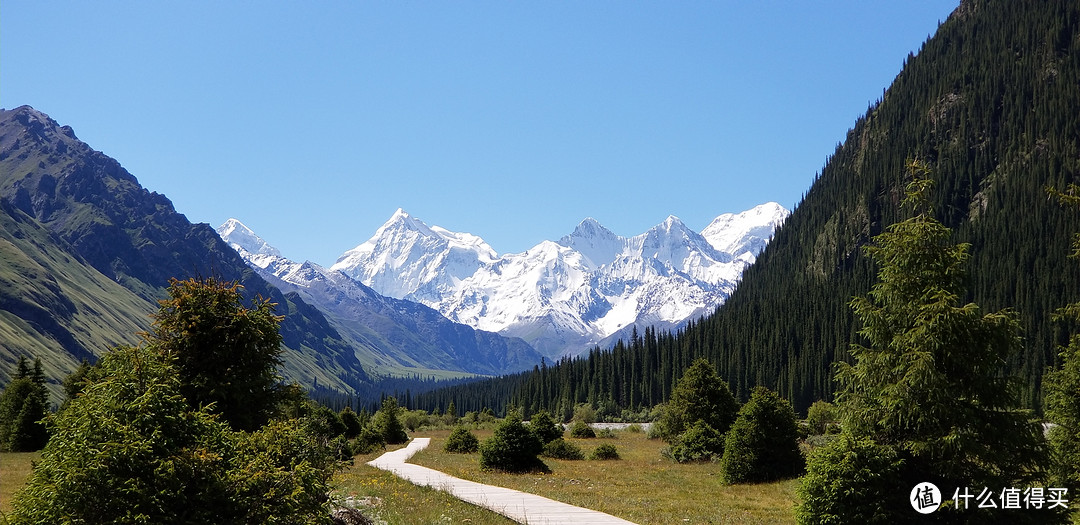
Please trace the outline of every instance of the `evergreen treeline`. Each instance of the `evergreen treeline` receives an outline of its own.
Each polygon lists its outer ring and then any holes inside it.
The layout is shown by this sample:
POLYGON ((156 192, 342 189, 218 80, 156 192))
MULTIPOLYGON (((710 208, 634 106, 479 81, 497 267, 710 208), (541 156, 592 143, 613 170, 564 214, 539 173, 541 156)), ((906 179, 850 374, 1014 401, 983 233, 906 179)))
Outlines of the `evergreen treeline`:
POLYGON ((745 401, 755 385, 775 389, 802 413, 814 400, 833 397, 833 362, 850 360, 849 345, 863 342, 848 302, 869 292, 876 270, 859 249, 900 218, 899 203, 904 198, 905 167, 912 158, 929 165, 936 189, 931 202, 937 219, 955 232, 955 241, 971 244, 970 274, 965 301, 975 301, 988 310, 1016 309, 1022 329, 1025 350, 1003 372, 1020 376, 1023 404, 1040 409, 1042 375, 1075 327, 1051 322, 1051 313, 1062 305, 1080 300, 1080 269, 1067 260, 1071 233, 1080 230, 1080 216, 1048 199, 1046 191, 1080 181, 1080 4, 1068 0, 1036 1, 995 0, 982 2, 964 1, 917 54, 910 55, 892 86, 857 122, 831 156, 806 195, 722 308, 674 334, 646 332, 609 350, 595 349, 581 361, 568 359, 524 373, 415 396, 412 405, 430 410, 453 401, 461 411, 514 404, 527 410, 546 409, 563 416, 576 402, 593 402, 607 417, 665 401, 675 378, 698 356, 710 360, 738 398, 745 401))

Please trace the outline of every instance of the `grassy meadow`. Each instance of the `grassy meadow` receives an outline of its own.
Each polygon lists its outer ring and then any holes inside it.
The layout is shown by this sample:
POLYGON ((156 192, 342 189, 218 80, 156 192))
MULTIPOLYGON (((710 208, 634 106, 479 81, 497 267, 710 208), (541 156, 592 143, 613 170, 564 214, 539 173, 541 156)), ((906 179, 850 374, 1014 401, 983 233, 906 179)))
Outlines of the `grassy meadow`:
MULTIPOLYGON (((567 439, 580 447, 587 454, 602 443, 614 444, 622 459, 607 461, 571 461, 542 458, 552 471, 548 474, 512 474, 480 471, 478 454, 452 454, 443 452, 442 448, 449 431, 420 432, 415 435, 432 437, 431 445, 409 461, 465 479, 530 492, 575 505, 602 511, 643 525, 680 523, 715 524, 793 523, 797 480, 762 484, 724 485, 719 480, 719 464, 678 464, 661 456, 665 442, 647 439, 644 433, 617 431, 615 439, 567 439)), ((482 440, 491 435, 491 430, 473 431, 482 440)))
POLYGON ((12 497, 16 491, 23 487, 32 469, 32 462, 40 458, 40 452, 28 452, 24 453, 0 453, 0 512, 6 513, 11 510, 12 497))

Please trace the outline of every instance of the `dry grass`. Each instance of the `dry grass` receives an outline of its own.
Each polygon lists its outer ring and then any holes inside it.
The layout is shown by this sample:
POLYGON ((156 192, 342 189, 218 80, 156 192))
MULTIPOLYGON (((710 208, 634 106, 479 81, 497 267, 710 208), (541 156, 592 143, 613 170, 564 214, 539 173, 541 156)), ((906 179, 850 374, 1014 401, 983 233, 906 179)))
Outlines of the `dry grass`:
POLYGON ((32 470, 32 462, 40 458, 40 452, 31 452, 29 453, 0 453, 0 512, 7 513, 12 510, 12 496, 25 485, 26 481, 32 470))
MULTIPOLYGON (((679 523, 706 524, 793 523, 796 480, 754 485, 725 485, 720 482, 718 464, 678 464, 663 458, 659 452, 666 445, 658 440, 649 440, 641 433, 617 432, 618 439, 570 439, 587 454, 600 443, 613 443, 623 459, 612 461, 570 461, 543 459, 553 473, 520 475, 479 471, 479 455, 452 454, 441 452, 446 433, 432 433, 432 445, 410 461, 462 478, 537 494, 571 504, 602 511, 643 525, 679 523)), ((491 435, 491 431, 476 431, 481 440, 491 435)))

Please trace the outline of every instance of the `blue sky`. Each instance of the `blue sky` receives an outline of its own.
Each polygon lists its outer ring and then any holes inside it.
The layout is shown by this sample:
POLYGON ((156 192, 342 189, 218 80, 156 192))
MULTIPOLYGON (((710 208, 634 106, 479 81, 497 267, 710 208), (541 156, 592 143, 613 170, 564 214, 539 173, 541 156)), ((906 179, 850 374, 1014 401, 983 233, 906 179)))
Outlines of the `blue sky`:
POLYGON ((558 239, 590 215, 619 235, 637 235, 673 214, 698 231, 716 216, 772 200, 793 207, 857 118, 882 95, 902 66, 957 5, 958 1, 568 2, 66 2, 6 0, 0 6, 0 107, 29 104, 71 127, 82 140, 120 161, 146 188, 167 195, 190 220, 214 225, 236 216, 291 258, 331 265, 341 253, 367 239, 399 206, 430 224, 480 235, 500 253, 524 251, 544 239, 558 239))

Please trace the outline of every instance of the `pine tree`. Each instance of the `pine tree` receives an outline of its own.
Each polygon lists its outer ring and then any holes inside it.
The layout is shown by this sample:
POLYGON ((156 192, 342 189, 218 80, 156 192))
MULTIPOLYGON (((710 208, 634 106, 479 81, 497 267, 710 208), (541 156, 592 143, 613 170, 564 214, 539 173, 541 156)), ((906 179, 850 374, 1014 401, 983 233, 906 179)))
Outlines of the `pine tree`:
MULTIPOLYGON (((1060 352, 1061 366, 1044 377, 1046 415, 1055 426, 1050 429, 1049 438, 1053 454, 1052 481, 1054 485, 1068 488, 1071 495, 1080 490, 1080 334, 1072 334, 1068 343, 1060 352)), ((1050 191, 1064 205, 1080 208, 1080 187, 1071 184, 1068 193, 1050 191)), ((1080 303, 1073 303, 1057 310, 1054 317, 1060 321, 1080 322, 1080 303)), ((1080 234, 1074 234, 1072 258, 1080 258, 1080 234)))
POLYGON ((22 452, 39 450, 44 447, 48 439, 48 432, 43 420, 48 414, 48 391, 45 385, 45 377, 40 359, 35 359, 33 369, 28 365, 29 361, 24 356, 20 356, 14 377, 0 394, 0 451, 22 452))
MULTIPOLYGON (((837 441, 838 447, 868 439, 872 446, 883 447, 881 457, 895 455, 901 467, 893 487, 913 487, 924 480, 934 483, 950 496, 952 487, 1028 487, 1042 469, 1045 449, 1040 426, 1026 413, 1014 409, 1019 403, 1012 379, 999 375, 1008 358, 1022 350, 1016 315, 1008 310, 983 315, 976 304, 961 305, 969 246, 949 243, 950 230, 935 219, 927 195, 932 184, 923 165, 911 162, 912 179, 903 205, 914 209, 915 216, 890 226, 866 251, 879 266, 878 278, 868 297, 854 298, 851 306, 864 327, 860 332, 869 345, 852 344, 853 364, 840 363, 837 377, 842 387, 838 397, 845 432, 856 438, 837 441)), ((871 505, 885 504, 887 521, 906 521, 913 518, 906 488, 879 495, 871 505)), ((808 483, 829 483, 819 474, 830 466, 812 460, 803 490, 802 517, 815 516, 814 507, 825 508, 829 505, 809 497, 822 492, 808 483)), ((1015 514, 1002 510, 988 516, 966 507, 962 519, 1019 519, 1015 514)), ((851 509, 851 516, 839 516, 843 522, 866 514, 864 509, 851 509)), ((940 519, 958 519, 957 515, 938 513, 940 519)))
POLYGON ((376 433, 382 437, 384 443, 389 444, 398 444, 405 443, 409 438, 404 426, 399 417, 401 410, 395 397, 387 397, 383 401, 380 409, 376 412, 371 421, 371 425, 376 433))

